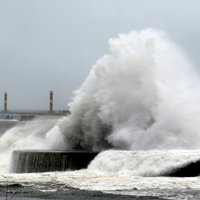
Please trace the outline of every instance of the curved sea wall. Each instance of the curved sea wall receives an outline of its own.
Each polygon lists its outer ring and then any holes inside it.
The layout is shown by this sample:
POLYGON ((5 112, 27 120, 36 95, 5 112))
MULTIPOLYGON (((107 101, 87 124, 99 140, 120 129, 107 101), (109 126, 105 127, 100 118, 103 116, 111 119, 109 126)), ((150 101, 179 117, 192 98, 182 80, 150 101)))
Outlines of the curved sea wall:
POLYGON ((86 168, 91 161, 98 153, 99 152, 81 151, 50 151, 30 150, 15 150, 17 151, 13 151, 12 157, 11 172, 18 173, 44 172, 56 171, 75 170, 79 169, 86 168))
POLYGON ((200 151, 190 151, 192 150, 182 151, 173 150, 167 151, 128 151, 110 150, 99 153, 100 152, 84 151, 53 151, 31 150, 17 150, 13 151, 12 160, 12 165, 11 172, 18 173, 44 172, 57 171, 76 170, 86 168, 91 171, 109 172, 116 173, 127 173, 136 176, 164 176, 185 177, 200 176, 200 151))

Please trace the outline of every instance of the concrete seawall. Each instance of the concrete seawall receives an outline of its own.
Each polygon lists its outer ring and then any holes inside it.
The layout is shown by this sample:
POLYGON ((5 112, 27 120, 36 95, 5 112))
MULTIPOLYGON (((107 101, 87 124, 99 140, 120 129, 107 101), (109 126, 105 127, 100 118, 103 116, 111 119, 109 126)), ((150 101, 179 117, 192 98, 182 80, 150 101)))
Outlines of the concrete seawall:
POLYGON ((56 110, 51 112, 47 111, 43 111, 25 110, 26 111, 14 110, 15 111, 9 110, 11 111, 0 111, 0 119, 3 120, 3 119, 10 120, 27 121, 31 120, 37 117, 44 116, 58 116, 63 117, 61 116, 66 116, 70 115, 70 111, 68 110, 56 110))
POLYGON ((40 172, 61 171, 72 170, 76 170, 84 168, 87 168, 88 165, 94 158, 98 153, 99 152, 83 151, 56 151, 24 150, 15 150, 17 151, 13 151, 12 157, 11 170, 9 171, 16 173, 23 173, 40 172))

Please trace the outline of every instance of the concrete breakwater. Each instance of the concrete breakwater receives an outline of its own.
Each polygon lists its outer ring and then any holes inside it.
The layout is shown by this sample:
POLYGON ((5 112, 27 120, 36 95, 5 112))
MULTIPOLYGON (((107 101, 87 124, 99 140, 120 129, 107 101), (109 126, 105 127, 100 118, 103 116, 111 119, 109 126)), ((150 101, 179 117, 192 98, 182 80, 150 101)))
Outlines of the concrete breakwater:
POLYGON ((0 120, 5 119, 9 119, 7 120, 14 119, 20 121, 26 121, 31 120, 39 116, 65 116, 70 114, 70 111, 68 110, 54 110, 53 106, 54 104, 54 98, 53 91, 50 91, 49 96, 49 108, 48 112, 47 110, 12 110, 8 109, 8 95, 6 92, 4 95, 4 109, 2 110, 0 110, 0 120))
POLYGON ((13 120, 24 121, 28 121, 33 119, 37 117, 44 116, 66 116, 70 114, 70 111, 68 110, 61 110, 49 112, 50 111, 27 111, 29 110, 24 111, 18 110, 20 111, 14 110, 16 111, 11 111, 3 112, 5 111, 0 111, 0 119, 3 120, 13 120))
POLYGON ((12 158, 11 168, 11 172, 18 173, 44 172, 57 171, 76 170, 78 169, 87 168, 88 165, 94 158, 99 152, 83 151, 54 151, 32 150, 15 150, 17 151, 13 151, 12 158))
POLYGON ((46 172, 75 170, 87 168, 90 163, 89 169, 94 169, 99 170, 103 172, 112 171, 119 171, 123 170, 128 171, 136 175, 145 176, 156 176, 189 177, 199 176, 200 162, 199 153, 195 151, 193 152, 183 152, 177 155, 172 152, 158 152, 156 153, 147 151, 148 152, 120 151, 115 150, 111 151, 105 151, 99 154, 99 152, 85 151, 76 150, 68 151, 25 150, 13 150, 11 172, 18 173, 46 172), (120 159, 120 154, 126 156, 128 160, 120 159), (142 155, 139 158, 138 155, 142 155), (147 155, 153 155, 148 157, 147 155), (91 160, 93 162, 90 164, 91 160))

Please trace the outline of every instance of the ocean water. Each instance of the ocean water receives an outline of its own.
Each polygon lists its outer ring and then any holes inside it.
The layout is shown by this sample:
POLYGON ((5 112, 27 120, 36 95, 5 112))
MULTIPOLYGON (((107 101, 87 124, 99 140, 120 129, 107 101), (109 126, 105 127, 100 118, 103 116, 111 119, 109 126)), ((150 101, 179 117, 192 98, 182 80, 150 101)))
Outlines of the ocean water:
POLYGON ((108 150, 106 151, 102 151, 89 165, 87 169, 61 172, 31 173, 18 174, 12 173, 0 173, 0 198, 5 199, 6 197, 16 199, 61 199, 98 199, 149 199, 172 199, 176 200, 191 199, 200 199, 200 177, 170 177, 165 175, 168 173, 192 163, 200 160, 200 151, 196 150, 174 150, 166 151, 162 150, 144 151, 136 151, 108 150))
POLYGON ((44 173, 32 174, 8 174, 6 178, 1 176, 1 184, 0 191, 1 199, 5 199, 6 191, 8 192, 8 196, 10 197, 14 195, 13 199, 35 199, 95 199, 165 199, 200 199, 200 177, 186 178, 158 177, 151 177, 129 176, 124 173, 120 174, 114 173, 110 173, 104 174, 95 172, 91 172, 87 170, 79 170, 81 171, 65 172, 44 173))
POLYGON ((0 125, 0 199, 114 199, 172 199, 177 200, 200 199, 200 177, 169 177, 168 175, 175 170, 200 161, 200 77, 192 63, 178 46, 164 32, 152 29, 133 31, 127 34, 120 34, 117 38, 109 39, 109 53, 100 58, 92 67, 88 77, 74 94, 69 106, 71 113, 68 117, 42 117, 26 122, 18 122, 14 126, 1 120, 0 125), (12 151, 18 149, 69 150, 75 148, 89 150, 102 151, 90 164, 87 169, 75 171, 22 174, 9 173, 12 156, 12 151))

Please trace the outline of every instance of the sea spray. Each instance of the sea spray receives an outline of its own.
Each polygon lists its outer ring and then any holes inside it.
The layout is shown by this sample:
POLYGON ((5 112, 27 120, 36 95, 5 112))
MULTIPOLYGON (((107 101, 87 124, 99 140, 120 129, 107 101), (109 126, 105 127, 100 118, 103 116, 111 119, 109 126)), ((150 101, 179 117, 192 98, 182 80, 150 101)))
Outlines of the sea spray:
MULTIPOLYGON (((200 150, 157 150, 141 151, 107 150, 99 154, 89 165, 88 170, 97 172, 102 173, 108 173, 125 174, 131 176, 169 176, 174 173, 180 169, 190 165, 194 163, 200 162, 200 150)), ((196 172, 192 171, 185 173, 185 176, 196 173, 196 176, 200 174, 199 170, 196 169, 196 172)))
POLYGON ((133 31, 128 34, 122 34, 118 37, 109 41, 110 52, 97 61, 97 62, 92 68, 86 80, 76 92, 69 106, 72 114, 67 117, 50 119, 50 118, 37 119, 26 123, 21 123, 5 132, 0 138, 0 172, 8 171, 10 162, 10 157, 13 150, 18 149, 74 149, 101 150, 111 148, 117 149, 138 150, 161 149, 165 150, 176 149, 200 149, 200 80, 198 75, 193 67, 181 51, 163 32, 151 29, 138 31, 133 31))
POLYGON ((151 29, 138 31, 133 31, 128 34, 120 34, 118 38, 110 39, 109 44, 110 52, 96 62, 85 81, 75 93, 72 101, 69 105, 72 114, 66 120, 61 129, 66 139, 66 149, 77 148, 100 150, 110 147, 121 149, 137 150, 160 149, 198 149, 200 146, 200 80, 194 68, 181 51, 163 32, 151 29))
POLYGON ((51 117, 53 116, 48 117, 44 116, 45 117, 39 117, 31 121, 19 122, 18 123, 15 127, 8 129, 0 138, 0 172, 9 172, 11 155, 13 150, 32 149, 60 149, 64 148, 65 143, 63 141, 62 135, 60 134, 59 127, 59 123, 63 122, 64 117, 51 117))

